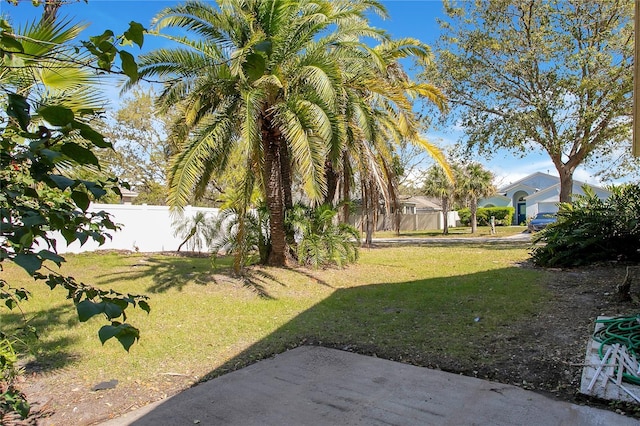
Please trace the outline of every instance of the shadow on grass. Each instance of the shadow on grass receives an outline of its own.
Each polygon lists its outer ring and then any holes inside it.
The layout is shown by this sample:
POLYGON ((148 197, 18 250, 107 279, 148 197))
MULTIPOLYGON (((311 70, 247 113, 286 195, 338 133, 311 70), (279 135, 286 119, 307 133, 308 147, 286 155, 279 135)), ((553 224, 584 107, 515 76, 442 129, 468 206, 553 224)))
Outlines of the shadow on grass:
POLYGON ((67 367, 77 361, 78 357, 67 349, 79 339, 68 336, 54 338, 50 337, 57 328, 70 328, 76 326, 78 322, 73 305, 69 306, 62 306, 39 311, 32 317, 28 319, 27 326, 34 327, 40 339, 30 332, 24 331, 24 319, 18 312, 2 313, 2 323, 9 325, 9 329, 3 329, 3 331, 13 335, 18 339, 16 346, 16 350, 30 355, 29 360, 23 366, 28 373, 35 373, 50 372, 67 367))
MULTIPOLYGON (((176 255, 172 253, 160 256, 150 255, 141 259, 131 267, 130 271, 101 275, 96 278, 99 283, 106 286, 126 280, 138 280, 151 277, 153 284, 145 290, 150 293, 162 293, 172 290, 182 291, 190 282, 201 286, 220 285, 234 278, 228 278, 232 275, 231 268, 231 259, 227 257, 217 258, 215 268, 210 257, 186 255, 182 254, 176 255)), ((269 299, 273 298, 267 290, 267 283, 271 282, 285 286, 285 284, 278 281, 276 277, 263 271, 257 271, 247 270, 245 274, 237 279, 242 285, 255 293, 262 298, 269 299)))
MULTIPOLYGON (((302 345, 318 345, 426 367, 436 367, 445 370, 470 371, 475 366, 496 357, 509 355, 492 353, 487 346, 506 324, 519 321, 528 321, 541 309, 548 295, 540 284, 540 271, 511 267, 452 277, 426 279, 389 284, 381 283, 336 290, 327 298, 292 319, 284 325, 209 373, 202 380, 206 381, 302 345)), ((170 400, 161 404, 140 420, 142 424, 148 424, 174 409, 170 400)))
POLYGON ((458 246, 475 247, 490 250, 510 250, 516 248, 532 248, 532 242, 520 240, 514 240, 498 239, 494 240, 488 239, 480 239, 476 240, 464 239, 450 239, 446 240, 434 239, 410 239, 403 241, 393 242, 373 241, 373 245, 367 247, 363 246, 362 249, 379 249, 391 247, 406 246, 431 247, 435 248, 454 247, 458 246))

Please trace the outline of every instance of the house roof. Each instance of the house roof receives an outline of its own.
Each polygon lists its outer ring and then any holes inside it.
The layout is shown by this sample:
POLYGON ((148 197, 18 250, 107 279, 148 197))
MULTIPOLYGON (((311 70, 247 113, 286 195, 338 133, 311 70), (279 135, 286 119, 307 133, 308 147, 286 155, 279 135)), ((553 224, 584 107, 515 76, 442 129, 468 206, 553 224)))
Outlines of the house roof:
POLYGON ((537 189, 530 186, 531 185, 526 185, 524 182, 528 181, 537 176, 543 177, 545 178, 549 178, 556 181, 560 183, 559 177, 555 176, 545 173, 540 172, 536 172, 514 182, 502 187, 497 191, 500 193, 504 193, 509 191, 519 186, 520 185, 534 190, 537 189))
POLYGON ((138 197, 139 193, 136 192, 125 188, 121 186, 120 190, 122 198, 134 198, 138 197))
POLYGON ((417 209, 434 210, 442 210, 440 203, 437 198, 424 196, 399 196, 401 204, 411 204, 415 205, 417 209))

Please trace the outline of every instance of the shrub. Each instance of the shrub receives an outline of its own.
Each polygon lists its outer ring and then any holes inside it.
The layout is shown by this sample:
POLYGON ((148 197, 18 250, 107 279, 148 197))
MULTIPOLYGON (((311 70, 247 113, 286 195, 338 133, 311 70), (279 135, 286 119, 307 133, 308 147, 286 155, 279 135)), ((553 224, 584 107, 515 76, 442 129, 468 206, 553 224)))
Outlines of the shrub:
POLYGON ((545 243, 534 248, 531 253, 533 262, 541 266, 576 266, 611 260, 623 260, 636 261, 640 260, 640 186, 636 184, 627 184, 611 188, 612 194, 608 199, 602 200, 588 187, 583 187, 585 195, 575 197, 573 204, 561 203, 558 215, 558 222, 549 226, 534 236, 532 240, 534 244, 545 243))
POLYGON ((337 212, 331 206, 325 205, 314 208, 308 207, 298 203, 292 210, 287 213, 287 223, 294 230, 296 237, 296 256, 299 264, 314 267, 326 266, 333 264, 341 266, 347 263, 353 263, 358 259, 359 231, 349 224, 335 223, 337 212))
MULTIPOLYGON (((496 225, 505 225, 503 226, 511 225, 515 209, 512 207, 489 207, 485 208, 478 208, 476 213, 477 219, 477 225, 482 226, 488 226, 491 216, 494 216, 496 221, 496 225)), ((459 210, 458 211, 461 224, 465 226, 470 226, 471 216, 470 208, 464 208, 459 210)))

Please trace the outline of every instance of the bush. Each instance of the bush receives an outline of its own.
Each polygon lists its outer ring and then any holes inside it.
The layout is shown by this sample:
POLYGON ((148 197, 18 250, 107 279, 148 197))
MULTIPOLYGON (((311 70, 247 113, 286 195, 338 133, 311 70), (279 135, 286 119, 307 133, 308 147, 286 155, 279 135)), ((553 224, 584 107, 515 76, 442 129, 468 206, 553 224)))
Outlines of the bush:
POLYGON ((558 215, 558 222, 549 226, 534 236, 532 240, 534 244, 544 243, 544 245, 535 247, 531 253, 533 262, 541 266, 576 266, 611 260, 619 260, 636 261, 640 260, 640 186, 636 184, 627 184, 611 188, 612 194, 608 199, 601 201, 589 187, 583 187, 585 195, 576 197, 573 204, 561 203, 558 215))
MULTIPOLYGON (((501 225, 506 226, 511 225, 515 209, 512 207, 489 207, 485 208, 478 208, 476 213, 478 226, 488 226, 491 216, 494 216, 496 221, 496 225, 501 225)), ((470 226, 471 216, 470 208, 464 208, 457 211, 458 212, 462 226, 470 226)))
POLYGON ((296 236, 295 253, 299 264, 316 268, 331 265, 336 265, 340 266, 357 261, 359 254, 358 250, 359 240, 359 232, 354 226, 335 222, 337 211, 328 205, 323 205, 313 208, 298 203, 294 208, 287 213, 287 223, 294 231, 296 236))

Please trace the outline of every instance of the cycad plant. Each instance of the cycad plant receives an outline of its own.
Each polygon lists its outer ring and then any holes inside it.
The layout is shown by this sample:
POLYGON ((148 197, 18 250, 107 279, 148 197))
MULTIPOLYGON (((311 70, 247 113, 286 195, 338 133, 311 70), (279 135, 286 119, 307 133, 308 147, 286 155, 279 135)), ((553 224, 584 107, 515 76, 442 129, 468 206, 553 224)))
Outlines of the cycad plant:
POLYGON ((354 262, 358 259, 359 233, 357 229, 347 224, 336 222, 337 211, 327 204, 314 208, 308 207, 298 203, 288 212, 287 221, 295 233, 296 245, 296 253, 299 264, 315 267, 326 266, 332 264, 342 265, 354 262))
POLYGON ((532 260, 538 265, 550 267, 562 267, 583 265, 612 260, 635 261, 640 260, 640 184, 625 184, 611 188, 612 194, 607 200, 601 200, 588 185, 583 187, 584 195, 575 195, 572 203, 561 203, 557 222, 549 225, 545 229, 534 235, 532 242, 536 245, 532 251, 532 260))

